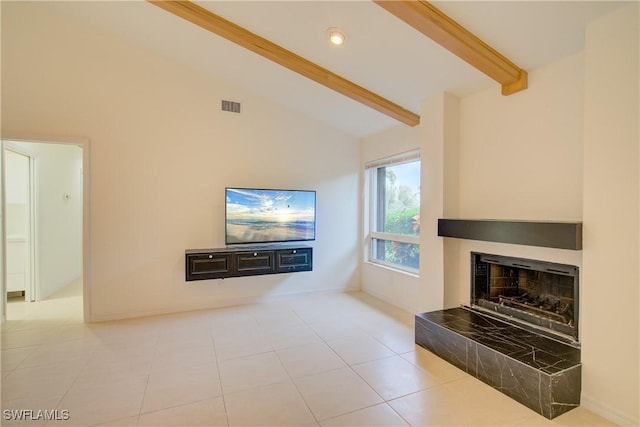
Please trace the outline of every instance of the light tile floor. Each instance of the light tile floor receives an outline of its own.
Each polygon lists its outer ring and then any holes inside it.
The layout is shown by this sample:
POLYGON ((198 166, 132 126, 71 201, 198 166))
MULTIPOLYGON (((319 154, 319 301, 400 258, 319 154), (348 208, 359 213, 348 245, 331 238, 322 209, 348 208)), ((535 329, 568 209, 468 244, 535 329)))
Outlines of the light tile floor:
POLYGON ((613 424, 580 407, 551 422, 413 344, 413 316, 363 293, 326 294, 252 305, 84 325, 81 319, 81 298, 76 287, 43 303, 9 303, 8 320, 2 327, 2 425, 129 426, 446 426, 605 426, 613 424), (6 419, 6 410, 58 410, 59 418, 68 412, 70 420, 46 421, 19 421, 6 419))

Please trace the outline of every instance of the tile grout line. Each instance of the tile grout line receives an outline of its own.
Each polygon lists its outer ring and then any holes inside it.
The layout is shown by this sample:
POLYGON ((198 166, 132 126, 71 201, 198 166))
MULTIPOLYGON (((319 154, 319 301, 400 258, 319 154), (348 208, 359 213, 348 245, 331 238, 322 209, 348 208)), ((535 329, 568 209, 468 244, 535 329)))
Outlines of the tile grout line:
MULTIPOLYGON (((321 340, 341 361, 359 378, 375 393, 386 403, 384 398, 363 378, 354 370, 352 365, 345 360, 327 341, 327 340, 315 331, 311 326, 307 324, 321 340)), ((342 416, 378 405, 381 403, 376 403, 376 404, 362 408, 356 409, 356 410, 325 419, 322 421, 327 421, 327 420, 342 416)), ((363 330, 363 334, 367 335, 375 340, 369 333, 363 330)), ((328 372, 344 368, 337 368, 324 372, 328 372)), ((320 420, 314 415, 314 416, 320 425, 320 420)), ((344 338, 349 338, 348 336, 344 338)), ((394 351, 390 349, 390 351, 394 351)))
POLYGON ((213 348, 214 356, 216 363, 216 368, 220 385, 220 389, 223 406, 225 414, 226 422, 227 426, 230 426, 229 419, 229 413, 227 409, 227 404, 224 391, 224 386, 222 381, 222 377, 220 369, 220 361, 218 358, 218 353, 216 349, 216 343, 215 345, 216 340, 214 336, 213 330, 210 326, 209 332, 213 348))
MULTIPOLYGON (((290 381, 296 390, 299 396, 302 400, 317 424, 320 425, 320 421, 301 392, 297 384, 291 374, 282 361, 278 352, 274 347, 273 351, 277 358, 280 364, 286 373, 290 381)), ((295 314, 302 322, 305 326, 309 327, 318 338, 323 339, 311 328, 310 328, 303 318, 293 309, 289 305, 289 310, 295 314)), ((294 348, 298 348, 303 346, 291 347, 294 348)), ((280 349, 284 351, 289 349, 280 349)))
POLYGON ((159 334, 157 334, 153 354, 151 357, 149 371, 146 376, 146 381, 145 386, 140 403, 137 416, 136 425, 139 421, 142 414, 142 409, 144 405, 145 400, 147 396, 147 392, 150 380, 151 373, 153 369, 155 357, 157 353, 158 349, 159 339, 159 334))

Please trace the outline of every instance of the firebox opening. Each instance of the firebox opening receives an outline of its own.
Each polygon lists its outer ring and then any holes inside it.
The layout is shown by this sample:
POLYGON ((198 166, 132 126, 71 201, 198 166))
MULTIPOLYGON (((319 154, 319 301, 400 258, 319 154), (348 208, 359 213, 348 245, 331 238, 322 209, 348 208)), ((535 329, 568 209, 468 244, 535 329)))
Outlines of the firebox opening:
POLYGON ((471 257, 472 268, 471 287, 471 307, 494 313, 512 322, 570 342, 574 344, 578 344, 578 267, 562 264, 472 252, 471 257))

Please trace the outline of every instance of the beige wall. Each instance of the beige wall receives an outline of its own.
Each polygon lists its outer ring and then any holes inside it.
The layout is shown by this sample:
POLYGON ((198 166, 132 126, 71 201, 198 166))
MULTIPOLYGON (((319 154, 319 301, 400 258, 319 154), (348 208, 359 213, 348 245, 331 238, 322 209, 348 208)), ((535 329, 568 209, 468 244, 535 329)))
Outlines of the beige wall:
POLYGON ((10 134, 85 137, 91 141, 90 173, 91 177, 90 252, 91 319, 95 320, 203 308, 310 292, 355 289, 359 288, 358 241, 359 148, 356 140, 295 113, 277 107, 208 76, 201 75, 115 37, 54 14, 27 2, 2 3, 2 132, 10 134), (185 283, 184 277, 184 250, 190 248, 207 248, 224 246, 224 186, 244 186, 309 189, 317 190, 318 219, 313 272, 185 283), (222 95, 244 102, 240 116, 219 111, 222 95))
POLYGON ((460 216, 468 218, 478 218, 544 220, 580 220, 582 216, 582 143, 583 137, 582 116, 584 71, 582 54, 576 54, 530 72, 529 89, 507 97, 502 96, 499 90, 492 88, 461 99, 460 156, 460 216))
POLYGON ((620 422, 633 425, 640 425, 639 316, 639 289, 640 279, 638 268, 640 262, 639 237, 639 181, 638 172, 640 168, 639 96, 640 8, 638 2, 618 10, 594 22, 587 28, 585 55, 586 65, 584 119, 584 239, 582 303, 583 321, 583 403, 603 413, 609 413, 620 422))

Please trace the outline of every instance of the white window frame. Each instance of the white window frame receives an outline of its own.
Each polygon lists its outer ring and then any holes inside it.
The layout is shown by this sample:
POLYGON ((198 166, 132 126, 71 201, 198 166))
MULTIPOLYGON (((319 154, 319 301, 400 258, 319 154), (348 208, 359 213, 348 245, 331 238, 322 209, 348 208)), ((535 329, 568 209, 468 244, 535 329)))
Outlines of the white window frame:
POLYGON ((378 220, 378 210, 376 194, 378 190, 376 171, 383 166, 392 166, 415 161, 420 161, 420 150, 412 150, 407 152, 402 153, 374 161, 366 163, 364 176, 366 185, 365 198, 364 206, 366 211, 365 216, 365 262, 396 270, 416 276, 420 275, 418 269, 377 259, 374 255, 376 249, 374 241, 377 239, 395 242, 420 245, 420 237, 393 233, 375 231, 378 220))

